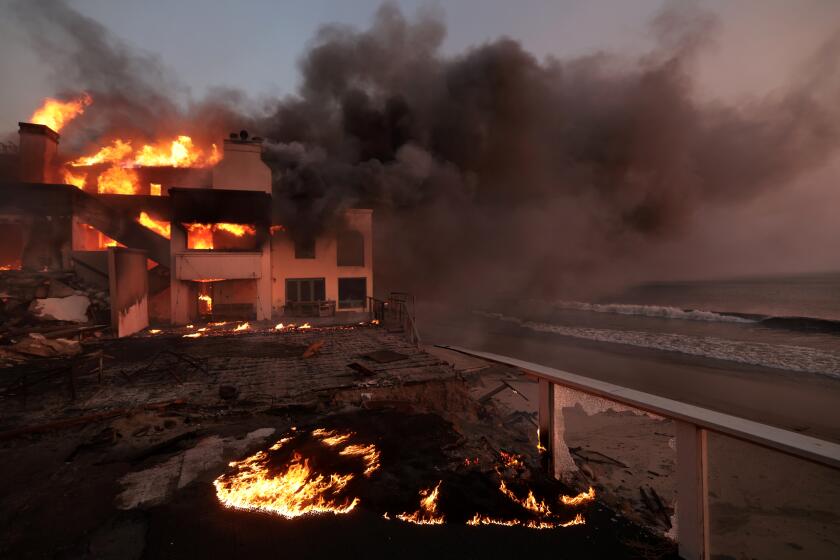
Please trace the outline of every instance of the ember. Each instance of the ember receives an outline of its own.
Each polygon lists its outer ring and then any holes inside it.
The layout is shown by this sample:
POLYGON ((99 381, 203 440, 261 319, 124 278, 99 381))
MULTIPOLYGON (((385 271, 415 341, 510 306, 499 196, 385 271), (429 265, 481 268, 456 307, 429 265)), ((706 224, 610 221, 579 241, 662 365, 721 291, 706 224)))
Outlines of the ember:
POLYGON ((524 468, 524 464, 522 460, 522 456, 517 454, 512 453, 508 453, 504 451, 500 451, 500 456, 505 467, 510 468, 519 469, 524 468))

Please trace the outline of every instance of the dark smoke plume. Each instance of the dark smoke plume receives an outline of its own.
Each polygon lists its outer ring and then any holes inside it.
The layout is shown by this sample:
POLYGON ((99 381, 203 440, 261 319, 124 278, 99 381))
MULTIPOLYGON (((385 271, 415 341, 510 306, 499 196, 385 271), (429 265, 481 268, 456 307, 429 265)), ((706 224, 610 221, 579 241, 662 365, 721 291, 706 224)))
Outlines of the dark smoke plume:
POLYGON ((714 33, 715 19, 686 5, 668 5, 650 25, 659 46, 636 61, 603 54, 567 60, 551 58, 541 62, 514 40, 500 39, 449 58, 439 52, 445 32, 443 22, 430 17, 408 22, 394 5, 384 4, 366 32, 335 26, 323 27, 300 64, 304 81, 298 96, 281 101, 265 126, 266 135, 278 141, 273 158, 283 174, 278 190, 298 203, 288 219, 320 224, 342 206, 362 204, 380 209, 380 270, 412 288, 459 296, 492 293, 538 294, 597 282, 598 278, 633 277, 622 270, 635 256, 688 229, 694 211, 702 205, 737 202, 784 184, 827 159, 839 146, 837 42, 830 43, 813 58, 808 74, 786 92, 746 106, 727 106, 697 101, 691 78, 693 59, 714 33))
POLYGON ((24 27, 31 46, 52 71, 51 78, 57 94, 72 97, 82 91, 89 92, 95 101, 86 111, 84 118, 70 123, 63 135, 69 148, 83 149, 89 142, 98 146, 115 136, 149 140, 186 133, 205 143, 214 142, 231 127, 249 124, 238 109, 244 97, 240 92, 218 89, 199 102, 184 102, 188 91, 167 68, 157 55, 139 51, 127 45, 100 23, 79 13, 62 0, 27 1, 20 0, 12 4, 12 12, 24 27))
POLYGON ((298 237, 335 225, 341 209, 360 205, 376 209, 378 286, 409 289, 428 296, 473 297, 500 294, 542 295, 634 279, 633 260, 688 230, 698 207, 738 203, 784 185, 834 154, 838 145, 838 39, 828 42, 789 89, 748 104, 728 105, 698 100, 692 80, 694 60, 715 32, 715 19, 685 3, 667 5, 651 24, 657 47, 635 60, 603 53, 577 58, 539 60, 515 41, 502 38, 451 57, 440 53, 446 26, 432 15, 408 21, 394 4, 384 4, 366 31, 331 24, 320 29, 300 63, 303 82, 298 94, 275 102, 267 116, 238 109, 243 97, 231 91, 185 108, 171 102, 178 87, 155 57, 130 51, 98 24, 60 3, 25 2, 17 5, 39 51, 57 64, 57 85, 68 90, 88 89, 94 95, 103 133, 126 125, 140 129, 202 125, 218 136, 243 125, 270 139, 265 159, 275 168, 277 213, 298 237))

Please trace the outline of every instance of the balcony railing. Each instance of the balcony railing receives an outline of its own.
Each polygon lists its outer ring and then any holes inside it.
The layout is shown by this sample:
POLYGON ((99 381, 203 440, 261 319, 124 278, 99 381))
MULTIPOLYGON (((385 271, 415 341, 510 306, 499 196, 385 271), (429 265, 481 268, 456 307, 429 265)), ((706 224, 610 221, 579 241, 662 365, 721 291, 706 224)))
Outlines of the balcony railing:
POLYGON ((540 443, 550 461, 553 456, 554 434, 555 385, 559 385, 674 420, 676 428, 677 539, 680 556, 688 560, 706 560, 710 559, 709 490, 707 436, 709 432, 721 434, 836 469, 840 469, 840 445, 776 427, 590 378, 541 365, 505 356, 458 347, 441 345, 440 347, 482 359, 514 367, 537 379, 539 383, 539 417, 540 443))

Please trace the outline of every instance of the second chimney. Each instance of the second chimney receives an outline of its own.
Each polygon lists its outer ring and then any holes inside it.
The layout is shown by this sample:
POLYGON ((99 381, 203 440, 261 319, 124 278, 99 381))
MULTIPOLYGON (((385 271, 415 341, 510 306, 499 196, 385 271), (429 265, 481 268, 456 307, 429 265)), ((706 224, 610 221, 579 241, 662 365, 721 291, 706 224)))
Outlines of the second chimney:
POLYGON ((59 134, 47 126, 38 124, 19 122, 19 159, 20 163, 19 178, 21 182, 42 183, 52 183, 57 182, 57 154, 59 138, 59 134))

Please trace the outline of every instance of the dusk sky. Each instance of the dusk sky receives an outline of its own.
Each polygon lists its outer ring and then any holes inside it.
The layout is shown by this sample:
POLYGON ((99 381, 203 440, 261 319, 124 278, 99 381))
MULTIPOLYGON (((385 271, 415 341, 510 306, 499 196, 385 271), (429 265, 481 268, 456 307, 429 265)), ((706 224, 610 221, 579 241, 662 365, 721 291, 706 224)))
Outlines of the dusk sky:
MULTIPOLYGON (((313 0, 305 2, 258 0, 235 2, 192 0, 147 0, 142 2, 119 0, 72 0, 67 4, 101 23, 130 46, 159 56, 170 71, 198 98, 210 86, 236 87, 256 98, 293 92, 298 81, 296 63, 318 27, 329 22, 363 28, 370 22, 381 0, 313 0)), ((661 0, 610 1, 606 0, 453 0, 449 1, 401 0, 397 3, 409 17, 420 9, 441 12, 449 30, 443 49, 450 55, 505 35, 516 39, 535 55, 567 57, 604 51, 636 54, 650 47, 648 22, 665 3, 661 0)), ((697 75, 703 89, 717 95, 761 95, 785 82, 792 68, 813 50, 840 19, 840 3, 829 0, 808 0, 794 3, 778 0, 730 2, 711 0, 697 4, 720 17, 717 45, 706 52, 697 75)), ((50 84, 47 67, 40 62, 6 8, 0 24, 0 72, 16 78, 5 83, 0 96, 0 130, 11 130, 38 105, 43 97, 55 94, 50 84)))
MULTIPOLYGON (((605 60, 644 65, 645 57, 655 57, 675 46, 658 44, 650 24, 666 8, 678 6, 715 22, 704 30, 700 47, 683 63, 689 95, 706 109, 727 108, 729 118, 759 112, 766 122, 777 118, 784 130, 785 116, 772 107, 797 87, 811 93, 812 82, 831 91, 834 70, 809 66, 817 53, 831 53, 840 34, 840 2, 833 0, 753 0, 680 2, 661 0, 519 0, 393 0, 409 21, 419 21, 430 14, 447 25, 440 60, 451 60, 502 37, 510 37, 541 62, 553 57, 567 62, 605 52, 605 60)), ((166 84, 165 91, 156 92, 183 105, 203 100, 212 88, 229 88, 244 93, 239 109, 254 116, 274 106, 284 96, 295 94, 300 83, 299 63, 322 25, 335 24, 362 32, 370 27, 382 0, 313 0, 305 2, 258 0, 231 2, 192 0, 166 1, 65 0, 66 5, 108 29, 112 48, 154 59, 152 84, 166 84)), ((785 271, 837 269, 837 252, 834 242, 840 233, 834 205, 825 202, 838 199, 834 179, 840 164, 833 156, 805 168, 785 185, 741 202, 697 211, 694 246, 687 251, 684 236, 668 255, 669 269, 661 274, 696 275, 744 274, 756 271, 785 271)), ((0 93, 0 139, 15 141, 18 121, 27 119, 47 96, 77 94, 70 72, 35 52, 37 28, 16 19, 13 0, 0 0, 0 75, 5 77, 0 93)), ((757 170, 774 157, 762 152, 757 170)), ((651 251, 645 258, 660 259, 659 254, 651 251)), ((414 91, 425 85, 421 78, 414 91)), ((41 10, 49 20, 51 10, 41 10)), ((780 145, 796 145, 786 139, 780 145)))

